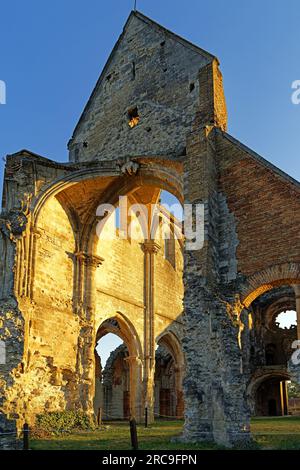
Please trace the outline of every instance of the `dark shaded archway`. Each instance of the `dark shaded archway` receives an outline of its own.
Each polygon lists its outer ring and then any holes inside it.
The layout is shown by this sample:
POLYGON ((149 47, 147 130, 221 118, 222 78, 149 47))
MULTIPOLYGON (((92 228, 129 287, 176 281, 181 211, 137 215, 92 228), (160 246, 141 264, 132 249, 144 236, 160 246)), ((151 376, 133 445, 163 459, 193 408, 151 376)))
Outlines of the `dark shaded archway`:
POLYGON ((170 418, 172 417, 183 418, 184 410, 184 402, 182 384, 185 367, 185 360, 180 342, 176 335, 171 331, 168 331, 162 334, 157 340, 158 348, 156 352, 157 363, 156 361, 155 381, 156 389, 155 393, 156 405, 156 416, 164 418, 170 418))

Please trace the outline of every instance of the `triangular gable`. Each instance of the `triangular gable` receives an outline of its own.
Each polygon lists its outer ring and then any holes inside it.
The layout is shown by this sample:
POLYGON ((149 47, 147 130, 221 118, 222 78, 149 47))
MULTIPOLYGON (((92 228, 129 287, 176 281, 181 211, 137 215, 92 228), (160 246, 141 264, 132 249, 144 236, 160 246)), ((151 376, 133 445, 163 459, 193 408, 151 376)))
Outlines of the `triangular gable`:
POLYGON ((100 87, 103 80, 119 46, 125 35, 126 34, 133 19, 137 19, 150 27, 158 32, 163 33, 166 37, 170 38, 188 49, 193 52, 198 54, 209 62, 213 61, 216 57, 208 52, 176 34, 167 29, 141 13, 137 11, 132 11, 129 16, 124 26, 123 30, 116 43, 105 65, 95 86, 74 130, 73 135, 75 135, 91 104, 100 87))

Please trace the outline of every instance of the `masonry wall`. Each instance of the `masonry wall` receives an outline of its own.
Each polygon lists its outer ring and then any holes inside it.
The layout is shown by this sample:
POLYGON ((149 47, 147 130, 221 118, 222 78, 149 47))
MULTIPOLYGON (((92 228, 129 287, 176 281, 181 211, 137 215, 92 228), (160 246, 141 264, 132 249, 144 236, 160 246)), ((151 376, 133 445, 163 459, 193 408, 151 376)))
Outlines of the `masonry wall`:
POLYGON ((300 188, 297 182, 289 182, 287 177, 282 176, 267 162, 261 160, 238 142, 234 142, 217 131, 217 152, 218 156, 220 193, 225 196, 230 214, 234 216, 234 220, 238 242, 236 250, 237 264, 237 271, 247 276, 264 269, 269 266, 289 262, 300 262, 299 252, 300 234, 299 230, 300 220, 300 188))
POLYGON ((96 271, 95 287, 96 291, 95 301, 96 303, 96 330, 105 319, 114 316, 117 312, 121 312, 133 323, 138 334, 141 339, 143 338, 144 305, 143 302, 143 252, 139 241, 115 239, 116 240, 106 240, 100 239, 97 245, 97 255, 104 259, 103 263, 96 271))
MULTIPOLYGON (((122 239, 108 240, 100 238, 97 247, 97 255, 104 259, 103 263, 96 271, 95 287, 97 292, 96 297, 96 325, 99 326, 104 319, 112 316, 117 312, 123 313, 134 325, 141 339, 143 339, 144 319, 144 255, 141 245, 143 238, 123 240, 122 239)), ((183 268, 183 252, 177 240, 175 253, 176 263, 175 269, 164 257, 164 239, 156 240, 161 247, 155 257, 155 286, 154 291, 155 313, 155 333, 157 337, 175 320, 181 321, 179 317, 182 313, 183 284, 182 280, 183 268)))
MULTIPOLYGON (((175 241, 175 267, 165 258, 164 247, 164 240, 160 240, 159 243, 161 247, 156 255, 155 260, 156 261, 155 268, 156 275, 155 280, 154 298, 155 304, 155 310, 157 314, 155 318, 155 325, 157 333, 159 334, 165 330, 169 325, 171 320, 174 332, 176 335, 176 325, 180 328, 180 324, 182 324, 183 302, 183 295, 184 295, 182 278, 183 274, 183 252, 181 247, 179 241, 175 241)), ((181 338, 181 333, 177 335, 181 338)))
MULTIPOLYGON (((95 362, 94 353, 96 331, 104 320, 122 314, 132 323, 143 346, 145 332, 152 344, 152 328, 145 328, 144 316, 152 316, 152 299, 144 299, 144 257, 140 244, 142 240, 99 242, 95 253, 90 252, 84 237, 75 246, 70 222, 58 201, 52 199, 43 208, 37 229, 31 233, 32 211, 39 193, 61 176, 66 184, 58 197, 69 209, 77 223, 77 235, 95 213, 95 204, 108 187, 110 176, 116 176, 116 186, 109 188, 117 195, 124 182, 131 189, 157 179, 162 187, 169 187, 186 202, 204 205, 204 247, 184 254, 185 297, 184 302, 185 333, 182 340, 182 256, 180 245, 176 244, 176 270, 164 259, 163 248, 156 254, 147 255, 149 261, 155 259, 155 337, 171 328, 182 341, 186 359, 184 440, 212 440, 227 445, 249 441, 249 412, 246 400, 247 362, 247 319, 238 295, 246 277, 271 265, 299 261, 299 186, 244 146, 221 131, 226 129, 226 109, 221 75, 214 57, 180 39, 137 13, 133 13, 104 70, 69 144, 71 165, 58 165, 25 151, 8 159, 4 189, 4 218, 1 222, 0 253, 7 263, 6 274, 11 271, 25 286, 17 300, 12 290, 13 274, 4 279, 11 297, 0 303, 0 338, 8 340, 10 361, 1 377, 0 388, 6 393, 2 416, 20 422, 34 420, 34 413, 77 407, 91 412, 95 362), (184 164, 183 191, 181 195, 181 172, 174 167, 174 174, 165 159, 153 158, 149 164, 126 161, 132 156, 136 160, 145 155, 165 158, 184 164), (129 127, 130 114, 134 109, 139 119, 136 127, 129 127), (15 275, 15 262, 23 263, 21 276, 15 275), (108 178, 100 182, 101 170, 108 178), (95 255, 105 259, 101 265, 95 255), (32 254, 35 264, 28 266, 32 254)), ((146 399, 152 383, 146 375, 146 399)), ((140 380, 140 365, 134 376, 140 380)), ((147 370, 148 357, 142 365, 147 370)))
POLYGON ((73 263, 68 254, 74 252, 74 238, 70 224, 66 214, 56 199, 52 198, 45 204, 40 216, 36 232, 36 256, 34 266, 33 296, 31 301, 23 297, 19 298, 19 305, 25 320, 24 332, 25 336, 23 361, 12 373, 14 380, 14 386, 7 389, 6 396, 5 410, 7 414, 21 420, 25 419, 30 423, 36 413, 66 409, 73 409, 78 398, 76 391, 72 387, 76 380, 77 343, 79 330, 77 320, 72 310, 73 287, 72 283, 73 271, 73 263))
POLYGON ((38 231, 34 272, 33 299, 35 307, 31 319, 30 336, 39 351, 54 358, 54 365, 74 370, 76 361, 76 353, 73 349, 77 342, 77 335, 78 327, 73 311, 73 273, 74 269, 72 255, 75 250, 74 234, 67 215, 56 198, 51 198, 44 207, 38 221, 38 231))
POLYGON ((179 42, 161 28, 157 28, 141 19, 138 14, 133 14, 130 19, 106 66, 69 144, 71 161, 83 161, 87 160, 116 158, 131 155, 164 155, 177 156, 184 153, 186 135, 190 132, 199 102, 199 90, 198 75, 199 69, 211 61, 212 57, 193 46, 189 47, 183 42, 179 42), (131 130, 128 124, 128 110, 137 106, 140 119, 139 124, 131 130))
POLYGON ((57 307, 61 302, 70 311, 72 308, 73 286, 70 280, 73 276, 73 262, 72 255, 75 250, 75 245, 74 234, 69 220, 65 211, 55 197, 47 201, 40 214, 37 226, 37 234, 36 255, 34 271, 34 280, 33 297, 41 303, 49 304, 49 302, 55 302, 57 307))

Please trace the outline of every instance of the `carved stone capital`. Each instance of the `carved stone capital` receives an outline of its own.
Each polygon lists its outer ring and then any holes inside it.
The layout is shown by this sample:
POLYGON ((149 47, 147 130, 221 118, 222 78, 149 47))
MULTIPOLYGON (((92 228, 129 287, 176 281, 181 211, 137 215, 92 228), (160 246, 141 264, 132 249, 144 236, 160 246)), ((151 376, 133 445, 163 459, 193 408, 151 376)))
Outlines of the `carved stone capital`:
POLYGON ((136 162, 130 160, 120 166, 120 170, 122 174, 131 176, 136 174, 139 168, 139 164, 136 162))
POLYGON ((152 240, 148 240, 150 241, 146 241, 140 245, 144 253, 152 253, 157 254, 160 249, 161 248, 159 244, 158 244, 152 240))
POLYGON ((102 264, 104 260, 103 258, 96 255, 92 255, 87 253, 83 251, 79 251, 79 252, 74 253, 74 257, 79 260, 79 262, 85 265, 86 266, 88 266, 96 268, 102 264))

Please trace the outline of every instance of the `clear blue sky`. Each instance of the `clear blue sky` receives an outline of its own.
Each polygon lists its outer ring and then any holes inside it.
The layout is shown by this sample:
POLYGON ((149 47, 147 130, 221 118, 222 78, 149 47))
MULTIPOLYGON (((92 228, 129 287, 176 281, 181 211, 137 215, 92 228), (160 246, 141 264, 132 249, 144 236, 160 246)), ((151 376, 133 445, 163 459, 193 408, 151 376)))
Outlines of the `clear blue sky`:
POLYGON ((109 333, 102 337, 98 343, 96 348, 99 355, 101 359, 101 364, 102 368, 104 368, 111 353, 113 351, 124 342, 118 337, 118 336, 114 334, 109 333))

